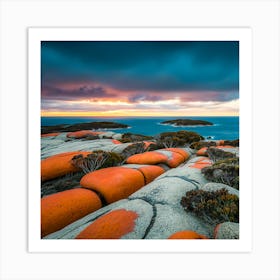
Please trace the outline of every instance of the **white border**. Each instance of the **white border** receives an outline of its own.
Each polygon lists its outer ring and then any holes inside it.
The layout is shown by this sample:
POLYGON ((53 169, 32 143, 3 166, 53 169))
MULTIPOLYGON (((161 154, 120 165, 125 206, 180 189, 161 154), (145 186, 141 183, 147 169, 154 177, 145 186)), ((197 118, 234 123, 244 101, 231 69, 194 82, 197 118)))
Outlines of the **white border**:
POLYGON ((252 154, 250 149, 243 147, 251 147, 252 139, 252 113, 251 109, 252 103, 251 87, 252 79, 252 58, 251 32, 250 28, 173 28, 165 27, 163 28, 29 28, 28 52, 29 66, 28 76, 29 108, 29 193, 29 229, 28 244, 29 252, 249 252, 252 248, 252 209, 251 205, 252 199, 251 193, 252 187, 252 154), (40 128, 40 41, 57 41, 66 40, 79 41, 140 41, 144 40, 177 41, 194 41, 198 40, 207 41, 239 41, 240 59, 240 135, 241 142, 240 151, 240 239, 236 240, 163 240, 41 240, 40 234, 40 128))

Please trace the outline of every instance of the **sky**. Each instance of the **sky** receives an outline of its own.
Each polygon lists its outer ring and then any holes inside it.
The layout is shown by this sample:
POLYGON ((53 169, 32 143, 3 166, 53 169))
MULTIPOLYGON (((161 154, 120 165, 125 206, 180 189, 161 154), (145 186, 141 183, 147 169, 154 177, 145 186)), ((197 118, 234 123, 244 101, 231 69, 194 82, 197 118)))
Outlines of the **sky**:
POLYGON ((79 41, 41 41, 41 116, 94 116, 98 117, 131 116, 239 116, 239 41, 233 41, 79 41))

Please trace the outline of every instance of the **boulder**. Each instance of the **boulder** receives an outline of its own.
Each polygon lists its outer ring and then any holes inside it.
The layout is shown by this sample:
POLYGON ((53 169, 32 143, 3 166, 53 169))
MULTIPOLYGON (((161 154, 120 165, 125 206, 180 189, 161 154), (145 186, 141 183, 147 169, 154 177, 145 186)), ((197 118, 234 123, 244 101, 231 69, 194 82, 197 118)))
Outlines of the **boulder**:
POLYGON ((91 153, 90 152, 86 152, 77 151, 73 152, 68 152, 55 155, 42 160, 41 163, 41 179, 42 181, 46 181, 52 179, 71 173, 80 171, 80 169, 74 166, 71 161, 73 157, 79 155, 86 156, 91 153))
POLYGON ((81 179, 80 184, 83 188, 91 189, 100 193, 107 203, 111 203, 121 199, 126 198, 133 193, 145 185, 144 177, 142 173, 138 170, 121 167, 110 167, 108 168, 100 169, 87 174, 81 179))
POLYGON ((159 166, 153 165, 139 165, 133 164, 135 165, 126 164, 121 166, 123 167, 135 169, 139 171, 143 174, 145 181, 145 185, 151 182, 156 178, 165 172, 165 169, 159 166))
POLYGON ((80 188, 68 190, 47 196, 41 199, 41 233, 42 237, 59 230, 64 227, 94 211, 102 207, 101 201, 96 193, 92 192, 92 191, 80 188))
POLYGON ((215 229, 214 232, 214 238, 217 239, 239 239, 239 223, 227 222, 223 222, 225 223, 218 224, 215 229))

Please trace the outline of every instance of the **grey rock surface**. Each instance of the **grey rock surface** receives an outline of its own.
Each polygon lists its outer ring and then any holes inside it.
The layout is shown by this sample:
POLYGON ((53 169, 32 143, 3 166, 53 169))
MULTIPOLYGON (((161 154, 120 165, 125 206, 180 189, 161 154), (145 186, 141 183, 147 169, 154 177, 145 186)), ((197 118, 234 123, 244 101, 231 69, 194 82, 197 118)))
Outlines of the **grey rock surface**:
POLYGON ((216 229, 216 233, 215 238, 218 239, 239 239, 239 223, 228 222, 224 222, 224 223, 219 224, 216 229))
POLYGON ((213 228, 209 227, 193 215, 187 213, 182 209, 168 205, 155 204, 155 210, 156 216, 155 214, 154 222, 147 235, 145 239, 166 239, 175 232, 185 230, 191 230, 208 237, 212 235, 213 228))

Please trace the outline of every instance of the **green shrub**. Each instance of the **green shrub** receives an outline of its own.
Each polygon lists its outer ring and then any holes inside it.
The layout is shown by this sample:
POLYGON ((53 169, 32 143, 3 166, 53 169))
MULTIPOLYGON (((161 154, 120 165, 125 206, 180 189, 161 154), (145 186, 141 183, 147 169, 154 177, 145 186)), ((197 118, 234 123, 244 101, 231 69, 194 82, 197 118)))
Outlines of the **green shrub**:
POLYGON ((181 198, 181 204, 186 212, 191 212, 193 213, 208 223, 213 224, 217 224, 229 221, 239 223, 239 198, 235 195, 229 194, 227 190, 223 188, 223 189, 215 191, 193 190, 186 193, 186 196, 181 198))

